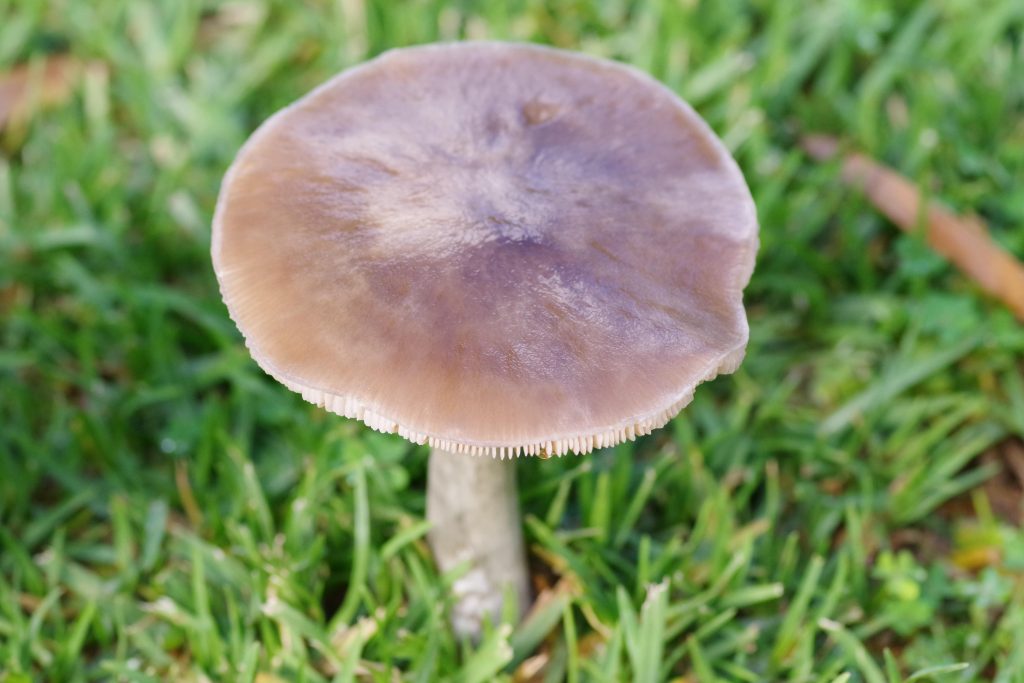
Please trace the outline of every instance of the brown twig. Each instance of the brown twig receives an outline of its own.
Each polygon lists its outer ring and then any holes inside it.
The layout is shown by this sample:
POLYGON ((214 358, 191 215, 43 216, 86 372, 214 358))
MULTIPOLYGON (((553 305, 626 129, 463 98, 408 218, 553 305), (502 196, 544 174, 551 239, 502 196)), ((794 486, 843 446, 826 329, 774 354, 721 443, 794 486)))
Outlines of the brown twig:
MULTIPOLYGON (((913 232, 921 228, 930 246, 951 261, 984 290, 1008 306, 1019 319, 1024 320, 1024 265, 991 238, 984 223, 974 216, 958 216, 935 200, 925 204, 916 186, 904 176, 861 153, 849 153, 842 158, 842 179, 848 184, 862 190, 874 206, 904 231, 913 232)), ((816 160, 829 160, 839 152, 839 142, 834 138, 822 135, 808 135, 802 139, 802 146, 816 160)))

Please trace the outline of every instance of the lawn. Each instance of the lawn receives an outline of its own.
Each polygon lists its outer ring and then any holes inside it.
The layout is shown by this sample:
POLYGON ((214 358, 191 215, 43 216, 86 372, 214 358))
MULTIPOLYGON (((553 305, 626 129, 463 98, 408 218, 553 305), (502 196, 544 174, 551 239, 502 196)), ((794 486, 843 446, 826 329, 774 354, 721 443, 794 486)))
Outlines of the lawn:
POLYGON ((569 0, 482 3, 248 0, 0 0, 0 75, 24 63, 41 78, 46 57, 65 52, 76 66, 72 90, 9 121, 0 134, 0 681, 573 681, 1024 681, 1024 325, 915 235, 901 232, 841 177, 837 164, 814 162, 799 147, 803 134, 825 132, 891 166, 960 214, 978 214, 1008 251, 1024 258, 1024 5, 1018 0, 881 1, 569 0), (760 259, 746 296, 752 339, 741 371, 699 388, 695 401, 667 427, 637 441, 590 455, 518 462, 537 606, 523 625, 496 625, 476 647, 453 639, 445 624, 448 577, 436 574, 424 537, 425 450, 308 405, 257 369, 220 300, 209 258, 210 221, 221 177, 243 141, 263 119, 338 71, 393 46, 465 38, 526 39, 618 59, 648 70, 692 103, 733 151, 751 186, 762 225, 760 259))

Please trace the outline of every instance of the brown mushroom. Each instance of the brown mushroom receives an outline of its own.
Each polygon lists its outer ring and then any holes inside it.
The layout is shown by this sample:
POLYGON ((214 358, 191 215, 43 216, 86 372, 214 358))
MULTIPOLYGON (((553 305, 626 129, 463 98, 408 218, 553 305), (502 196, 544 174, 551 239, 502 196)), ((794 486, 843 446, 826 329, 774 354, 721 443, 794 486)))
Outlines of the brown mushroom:
POLYGON ((497 615, 503 586, 511 586, 525 608, 528 590, 512 464, 477 456, 563 455, 616 444, 659 428, 691 400, 696 384, 737 368, 749 337, 741 293, 753 270, 758 235, 755 208, 741 173, 714 133, 689 106, 647 75, 617 63, 530 44, 463 43, 396 49, 338 76, 267 121, 247 142, 224 180, 214 222, 212 254, 224 301, 261 368, 311 402, 434 449, 429 470, 428 515, 435 524, 430 541, 443 571, 468 561, 470 570, 456 587, 455 625, 461 633, 474 633, 483 615, 497 615))

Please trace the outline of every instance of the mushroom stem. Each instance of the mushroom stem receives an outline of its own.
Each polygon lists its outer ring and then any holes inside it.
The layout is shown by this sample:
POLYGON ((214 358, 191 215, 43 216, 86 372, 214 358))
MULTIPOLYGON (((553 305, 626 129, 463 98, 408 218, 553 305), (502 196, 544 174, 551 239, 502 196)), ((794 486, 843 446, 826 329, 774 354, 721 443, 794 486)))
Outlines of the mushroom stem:
POLYGON ((517 600, 518 617, 522 615, 529 604, 529 586, 516 484, 515 462, 483 456, 474 456, 433 449, 429 460, 426 514, 433 527, 427 537, 440 572, 448 572, 467 561, 470 569, 452 584, 455 601, 451 616, 452 626, 457 635, 474 639, 479 637, 484 619, 488 617, 493 624, 499 624, 505 592, 510 590, 517 600))

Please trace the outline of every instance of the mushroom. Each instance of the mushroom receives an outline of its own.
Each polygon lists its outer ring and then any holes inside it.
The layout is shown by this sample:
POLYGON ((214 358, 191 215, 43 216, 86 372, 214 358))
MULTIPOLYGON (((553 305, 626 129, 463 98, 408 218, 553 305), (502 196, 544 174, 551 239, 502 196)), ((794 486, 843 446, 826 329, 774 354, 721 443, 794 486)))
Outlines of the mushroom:
POLYGON ((430 447, 427 516, 434 523, 428 538, 440 570, 464 569, 456 584, 452 622, 457 633, 474 636, 485 618, 498 619, 504 593, 516 596, 520 613, 528 606, 529 587, 515 484, 514 457, 582 454, 633 439, 663 425, 691 400, 697 384, 736 369, 744 354, 749 333, 741 293, 751 275, 758 243, 755 208, 741 172, 721 142, 691 107, 646 74, 614 62, 535 45, 477 42, 400 48, 342 73, 265 122, 246 143, 223 181, 213 225, 212 259, 225 303, 258 366, 313 404, 430 447))

